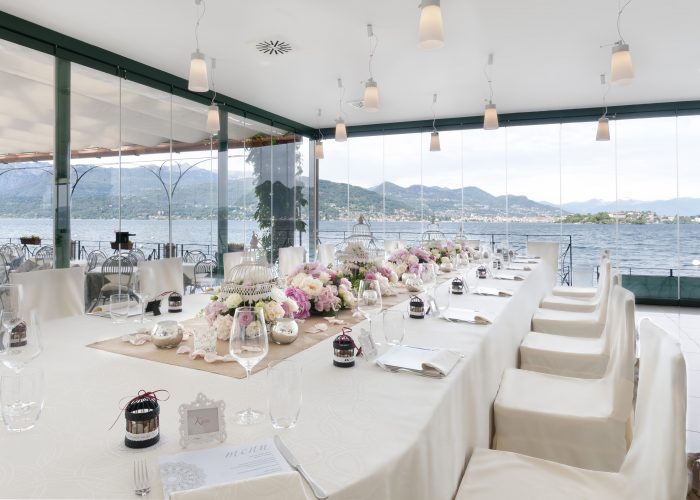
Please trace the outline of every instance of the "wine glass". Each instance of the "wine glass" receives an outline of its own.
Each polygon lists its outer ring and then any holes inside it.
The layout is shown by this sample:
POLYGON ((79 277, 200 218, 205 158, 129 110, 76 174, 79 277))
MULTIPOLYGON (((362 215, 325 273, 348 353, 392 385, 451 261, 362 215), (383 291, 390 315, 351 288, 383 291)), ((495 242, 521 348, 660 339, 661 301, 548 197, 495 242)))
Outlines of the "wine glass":
POLYGON ((138 304, 140 308, 140 315, 133 321, 142 324, 152 322, 145 318, 145 311, 148 303, 150 299, 150 295, 143 290, 143 288, 140 277, 137 272, 135 275, 135 280, 132 288, 132 292, 134 296, 138 298, 138 304))
POLYGON ((358 289, 358 295, 357 306, 359 311, 368 319, 370 327, 370 332, 372 329, 372 322, 371 315, 380 313, 382 309, 382 296, 380 287, 378 281, 364 279, 359 282, 358 289))
POLYGON ((30 311, 27 317, 23 317, 24 313, 21 306, 22 302, 23 290, 21 285, 6 284, 0 286, 0 358, 3 364, 16 372, 21 371, 29 362, 40 354, 42 349, 40 330, 38 316, 35 310, 30 311))
MULTIPOLYGON (((263 310, 247 306, 237 307, 234 314, 229 343, 229 352, 234 358, 246 371, 246 379, 249 381, 253 367, 259 363, 268 353, 268 337, 263 310)), ((246 425, 259 423, 265 418, 265 414, 261 411, 248 408, 234 414, 234 421, 239 424, 246 425)), ((250 390, 250 382, 246 383, 250 390)))
POLYGON ((419 276, 423 282, 427 294, 431 297, 434 293, 434 288, 436 284, 437 279, 437 275, 435 269, 435 265, 431 262, 419 264, 419 276))

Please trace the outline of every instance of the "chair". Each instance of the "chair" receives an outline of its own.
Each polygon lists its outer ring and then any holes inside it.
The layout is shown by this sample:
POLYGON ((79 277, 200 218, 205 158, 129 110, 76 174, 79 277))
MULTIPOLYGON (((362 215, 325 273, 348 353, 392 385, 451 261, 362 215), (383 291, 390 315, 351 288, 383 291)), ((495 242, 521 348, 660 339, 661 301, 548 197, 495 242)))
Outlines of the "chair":
POLYGON ((527 254, 532 257, 539 256, 542 263, 546 264, 552 272, 553 282, 556 283, 558 274, 559 262, 559 250, 560 246, 559 242, 547 241, 527 241, 527 254))
MULTIPOLYGON (((580 337, 597 338, 601 336, 605 324, 608 302, 607 298, 611 287, 611 280, 602 281, 601 300, 593 312, 581 312, 561 311, 552 309, 538 308, 532 318, 532 330, 538 332, 580 337)), ((610 261, 605 261, 603 265, 609 267, 605 274, 610 276, 610 261)))
MULTIPOLYGON (((560 285, 554 287, 552 291, 552 295, 564 297, 579 298, 592 298, 597 294, 600 288, 601 281, 599 278, 597 287, 580 287, 560 285)), ((601 277, 602 275, 602 267, 604 260, 609 260, 609 253, 607 249, 603 249, 601 256, 600 264, 601 270, 601 277)))
POLYGON ((608 260, 604 259, 601 263, 601 273, 599 283, 596 294, 591 297, 575 297, 559 296, 551 294, 544 297, 539 306, 546 309, 552 309, 564 311, 581 312, 593 312, 603 299, 604 283, 610 279, 611 266, 608 260))
POLYGON ((241 263, 246 252, 240 252, 230 252, 224 253, 224 257, 223 261, 224 267, 224 281, 230 281, 232 268, 241 263))
POLYGON ((183 258, 183 262, 188 263, 193 263, 195 264, 203 260, 207 259, 207 257, 202 251, 198 250, 189 250, 185 252, 183 258))
POLYGON ((129 254, 133 256, 136 262, 136 265, 138 265, 138 262, 147 260, 146 259, 146 257, 142 250, 137 248, 135 248, 131 250, 130 249, 129 254))
MULTIPOLYGON (((528 333, 520 346, 520 369, 578 378, 600 378, 604 376, 609 360, 612 343, 615 335, 622 334, 631 337, 626 341, 634 343, 634 317, 628 317, 626 321, 627 329, 622 332, 613 331, 612 327, 614 315, 618 313, 610 302, 613 294, 609 294, 605 324, 601 337, 597 338, 586 338, 555 334, 535 332, 528 333)), ((613 283, 619 285, 619 273, 615 273, 613 283)))
POLYGON ((103 263, 101 268, 102 284, 99 295, 95 301, 95 304, 105 303, 113 293, 128 293, 131 287, 134 267, 132 258, 125 254, 109 256, 103 263))
POLYGON ((324 266, 332 265, 335 261, 335 257, 336 245, 329 243, 321 244, 317 247, 317 261, 321 263, 324 266))
POLYGON ((54 254, 54 250, 53 246, 47 245, 40 247, 34 255, 35 260, 40 269, 45 269, 53 267, 54 254))
POLYGON ((36 310, 40 320, 50 320, 65 317, 83 315, 85 308, 85 277, 82 268, 78 267, 61 269, 49 269, 26 273, 12 273, 9 280, 13 284, 19 284, 23 286, 23 297, 20 306, 22 316, 27 318, 32 310, 36 310))
POLYGON ((171 258, 140 262, 138 268, 140 287, 141 293, 147 294, 151 297, 156 297, 166 292, 176 292, 182 296, 184 289, 183 271, 182 260, 179 256, 175 258, 171 258))
POLYGON ((634 336, 625 334, 628 328, 627 321, 634 320, 634 295, 620 286, 615 286, 611 303, 614 310, 610 327, 613 338, 608 366, 603 377, 599 379, 580 379, 516 369, 505 370, 494 405, 494 418, 495 432, 493 443, 495 449, 511 451, 587 469, 609 471, 618 471, 627 450, 626 432, 632 409, 635 353, 634 336))
POLYGON ((287 247, 279 249, 279 272, 280 276, 285 277, 291 274, 294 270, 305 262, 306 258, 306 249, 302 247, 287 247))
POLYGON ((100 250, 93 250, 88 254, 87 259, 87 272, 91 271, 101 265, 107 258, 106 254, 100 250))
POLYGON ((4 254, 0 253, 0 285, 4 284, 9 282, 9 269, 8 271, 9 266, 6 261, 4 254))
POLYGON ((645 318, 640 323, 641 356, 635 426, 631 446, 618 473, 590 471, 509 452, 481 449, 476 449, 472 455, 456 496, 457 500, 511 500, 515 498, 525 500, 591 499, 602 500, 680 500, 686 498, 687 483, 685 450, 686 424, 687 385, 685 363, 678 343, 660 328, 645 318))
POLYGON ((193 278, 192 284, 188 286, 190 294, 193 294, 198 289, 204 290, 205 288, 214 286, 216 278, 215 276, 217 269, 217 263, 212 259, 204 259, 196 263, 194 267, 193 278))
POLYGON ((385 254, 387 257, 394 251, 406 247, 407 241, 398 239, 400 240, 384 240, 384 246, 385 254))
POLYGON ((20 246, 12 243, 6 243, 0 247, 0 254, 3 255, 8 265, 12 266, 14 261, 19 260, 19 261, 13 268, 17 267, 20 264, 24 257, 24 252, 20 246))

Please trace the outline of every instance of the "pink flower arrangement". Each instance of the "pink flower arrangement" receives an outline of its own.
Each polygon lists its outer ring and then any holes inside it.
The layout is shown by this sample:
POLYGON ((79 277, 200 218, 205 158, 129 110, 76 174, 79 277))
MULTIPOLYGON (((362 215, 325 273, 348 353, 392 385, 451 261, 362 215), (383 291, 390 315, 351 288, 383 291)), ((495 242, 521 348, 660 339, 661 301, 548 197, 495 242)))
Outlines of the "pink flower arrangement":
POLYGON ((297 318, 301 319, 313 314, 326 315, 333 314, 342 308, 354 308, 354 298, 351 293, 352 285, 343 274, 329 267, 325 267, 321 263, 315 262, 301 265, 288 276, 287 283, 288 287, 285 292, 288 297, 293 297, 299 306, 299 310, 297 318))
POLYGON ((294 319, 307 319, 310 315, 311 304, 306 295, 303 291, 299 289, 294 287, 290 287, 285 290, 285 295, 295 301, 298 305, 298 311, 294 315, 294 319))
POLYGON ((400 275, 406 272, 417 273, 419 269, 419 264, 431 262, 435 262, 436 258, 430 251, 421 247, 413 246, 402 249, 398 249, 391 253, 387 260, 395 274, 400 275))

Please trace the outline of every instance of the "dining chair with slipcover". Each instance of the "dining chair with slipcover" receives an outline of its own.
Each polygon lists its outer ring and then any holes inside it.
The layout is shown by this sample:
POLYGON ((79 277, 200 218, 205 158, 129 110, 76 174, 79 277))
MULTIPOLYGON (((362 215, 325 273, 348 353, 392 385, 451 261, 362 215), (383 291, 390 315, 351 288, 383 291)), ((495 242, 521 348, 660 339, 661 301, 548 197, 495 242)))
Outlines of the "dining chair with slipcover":
POLYGON ((77 267, 58 269, 48 269, 25 273, 10 273, 10 283, 22 285, 23 294, 20 309, 23 317, 28 317, 33 309, 37 314, 40 320, 51 320, 66 317, 83 315, 85 310, 85 275, 82 268, 77 267))

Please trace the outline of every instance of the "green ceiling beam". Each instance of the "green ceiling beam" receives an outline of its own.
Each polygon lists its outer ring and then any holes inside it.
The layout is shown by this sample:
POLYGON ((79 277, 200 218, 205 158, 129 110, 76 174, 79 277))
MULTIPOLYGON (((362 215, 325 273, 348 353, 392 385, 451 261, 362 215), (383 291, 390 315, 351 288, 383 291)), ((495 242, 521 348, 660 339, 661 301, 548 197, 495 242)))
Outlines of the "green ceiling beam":
MULTIPOLYGON (((195 93, 187 90, 187 80, 120 55, 81 41, 4 12, 0 10, 0 38, 73 62, 161 90, 172 93, 176 95, 209 106, 213 97, 213 92, 195 93)), ((216 102, 231 113, 303 135, 311 136, 317 133, 313 128, 217 92, 216 102)))

